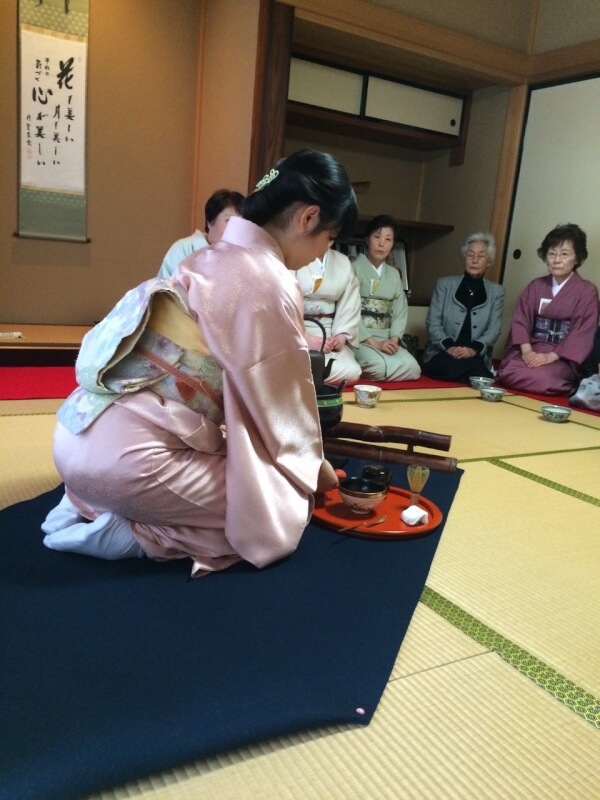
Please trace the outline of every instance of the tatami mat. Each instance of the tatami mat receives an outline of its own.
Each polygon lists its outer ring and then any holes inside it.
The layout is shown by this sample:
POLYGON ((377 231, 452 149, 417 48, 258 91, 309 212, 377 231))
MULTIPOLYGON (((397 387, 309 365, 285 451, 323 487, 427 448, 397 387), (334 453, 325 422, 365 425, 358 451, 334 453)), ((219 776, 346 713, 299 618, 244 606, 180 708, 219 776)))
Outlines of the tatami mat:
MULTIPOLYGON (((547 425, 554 427, 561 425, 567 427, 573 422, 595 428, 600 428, 600 414, 587 413, 572 407, 572 413, 567 423, 552 423, 546 422, 547 425)), ((513 395, 507 400, 512 404, 535 411, 542 421, 541 410, 542 405, 552 404, 546 401, 546 403, 526 397, 517 395, 513 395)))
POLYGON ((34 497, 57 486, 61 481, 55 468, 52 456, 52 436, 55 424, 54 413, 22 415, 0 415, 0 459, 2 464, 0 488, 0 508, 34 497))
POLYGON ((56 399, 33 399, 31 400, 0 400, 0 416, 10 416, 24 414, 28 415, 33 414, 55 414, 59 407, 63 401, 56 399))
POLYGON ((442 389, 435 399, 423 398, 405 399, 406 392, 394 392, 403 396, 400 402, 386 400, 379 403, 376 409, 366 409, 358 407, 353 400, 345 401, 343 421, 367 424, 394 425, 453 435, 450 455, 460 460, 487 458, 496 456, 535 453, 600 446, 600 427, 596 430, 582 425, 571 423, 557 424, 549 423, 533 414, 529 410, 505 401, 494 403, 484 401, 473 393, 466 399, 461 399, 460 389, 442 389))
POLYGON ((489 463, 469 463, 427 582, 433 589, 498 632, 515 642, 589 692, 600 697, 600 638, 596 633, 600 610, 600 592, 598 588, 598 566, 600 559, 600 507, 564 494, 489 463))
POLYGON ((395 680, 475 656, 490 651, 487 647, 475 641, 450 624, 428 607, 420 603, 416 610, 389 679, 395 680))
MULTIPOLYGON (((477 641, 421 602, 417 608, 380 705, 369 727, 310 731, 225 754, 97 795, 103 800, 129 798, 153 800, 436 800, 588 800, 600 796, 600 737, 596 728, 501 658, 488 644, 477 641)), ((344 421, 404 426, 453 435, 450 456, 458 458, 465 473, 428 580, 429 593, 437 593, 595 696, 600 697, 600 643, 596 631, 600 608, 597 574, 600 539, 600 418, 574 411, 569 423, 554 426, 539 418, 539 402, 511 395, 502 404, 485 403, 469 388, 386 392, 375 411, 357 408, 350 393, 345 395, 344 421)), ((60 482, 50 456, 57 401, 6 401, 0 404, 2 479, 0 503, 4 505, 39 494, 60 482)))
MULTIPOLYGON (((395 402, 402 402, 418 400, 434 400, 443 397, 455 399, 463 399, 478 396, 469 386, 456 387, 440 389, 436 388, 422 389, 384 390, 380 396, 379 406, 395 402)), ((344 392, 344 401, 354 405, 355 401, 353 392, 344 392)), ((372 409, 365 409, 366 413, 372 414, 372 409)))
POLYGON ((513 469, 523 471, 541 482, 546 482, 559 491, 585 496, 590 503, 594 501, 600 506, 600 447, 595 447, 589 450, 580 450, 550 454, 544 454, 501 459, 505 464, 510 465, 513 469))

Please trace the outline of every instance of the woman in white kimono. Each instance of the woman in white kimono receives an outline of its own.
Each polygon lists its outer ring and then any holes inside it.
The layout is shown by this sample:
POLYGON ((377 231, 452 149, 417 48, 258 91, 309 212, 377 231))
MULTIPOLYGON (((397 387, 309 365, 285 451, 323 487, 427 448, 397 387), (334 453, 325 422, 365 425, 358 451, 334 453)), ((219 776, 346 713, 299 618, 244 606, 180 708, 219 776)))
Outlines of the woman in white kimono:
POLYGON ((342 380, 351 385, 360 379, 361 369, 353 354, 358 344, 358 334, 361 306, 357 280, 348 257, 330 248, 323 259, 317 259, 295 273, 303 295, 306 337, 311 350, 321 350, 330 357, 325 360, 333 362, 325 383, 337 386, 342 380), (309 317, 316 319, 324 327, 326 334, 324 342, 322 330, 309 317))
POLYGON ((403 345, 402 339, 407 323, 408 305, 398 270, 386 263, 395 243, 395 221, 387 215, 378 215, 368 224, 365 231, 367 253, 359 255, 352 263, 358 280, 361 299, 361 319, 359 335, 360 342, 356 357, 362 369, 363 378, 376 381, 402 381, 419 379, 421 372, 419 364, 403 345))
POLYGON ((147 556, 157 560, 191 557, 196 577, 245 559, 259 568, 294 552, 312 511, 314 494, 337 485, 337 477, 323 454, 316 400, 303 324, 302 297, 292 272, 324 254, 339 231, 353 228, 357 202, 344 168, 330 155, 303 149, 280 162, 246 200, 242 218, 232 218, 219 244, 190 255, 176 270, 172 281, 153 278, 125 295, 112 312, 85 337, 77 363, 78 389, 62 404, 54 440, 54 460, 66 487, 65 497, 43 522, 46 547, 112 559, 147 556))

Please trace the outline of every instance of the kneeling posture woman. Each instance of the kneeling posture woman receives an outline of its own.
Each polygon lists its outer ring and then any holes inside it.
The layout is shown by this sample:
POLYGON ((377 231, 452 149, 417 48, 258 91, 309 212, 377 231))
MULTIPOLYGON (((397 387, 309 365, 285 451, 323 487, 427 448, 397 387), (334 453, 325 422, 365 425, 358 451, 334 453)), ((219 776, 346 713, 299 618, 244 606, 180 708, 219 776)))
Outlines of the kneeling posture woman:
POLYGON ((423 358, 423 373, 435 379, 468 383, 471 376, 493 377, 492 366, 493 347, 500 334, 505 290, 497 283, 487 280, 484 276, 487 269, 494 262, 496 248, 494 237, 488 233, 479 232, 468 235, 461 249, 464 268, 463 275, 443 277, 436 282, 426 321, 428 337, 423 358))
POLYGON ((408 304, 398 270, 386 263, 393 249, 396 238, 396 226, 392 217, 380 214, 367 224, 365 232, 366 254, 358 256, 353 265, 358 280, 361 299, 361 320, 359 330, 359 346, 355 357, 361 367, 363 378, 378 381, 398 381, 417 380, 421 373, 418 362, 403 345, 402 341, 408 317, 408 304))
POLYGON ((581 366, 592 351, 594 337, 598 324, 599 297, 595 284, 580 277, 577 271, 588 255, 586 234, 578 225, 570 223, 554 228, 546 235, 536 254, 545 262, 548 275, 533 279, 519 296, 510 327, 506 353, 498 368, 499 381, 507 388, 544 395, 571 395, 581 378, 581 366))
POLYGON ((302 298, 292 272, 326 253, 332 239, 354 226, 357 202, 343 167, 328 155, 305 149, 281 161, 246 200, 242 218, 232 218, 219 244, 190 255, 175 271, 172 282, 155 278, 130 291, 84 339, 77 365, 78 387, 59 410, 54 442, 54 460, 67 489, 64 498, 43 523, 46 547, 112 559, 147 556, 157 560, 191 557, 194 577, 227 567, 243 559, 261 568, 295 550, 312 511, 314 493, 337 485, 336 473, 324 459, 310 361, 304 333, 302 298))

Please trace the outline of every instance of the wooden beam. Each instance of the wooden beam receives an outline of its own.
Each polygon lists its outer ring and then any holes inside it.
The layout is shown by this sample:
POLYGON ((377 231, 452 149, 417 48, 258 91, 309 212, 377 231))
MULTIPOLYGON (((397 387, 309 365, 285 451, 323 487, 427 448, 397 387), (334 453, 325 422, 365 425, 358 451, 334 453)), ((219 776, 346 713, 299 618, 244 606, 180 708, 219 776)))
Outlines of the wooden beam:
MULTIPOLYGON (((501 46, 402 14, 362 0, 279 0, 283 4, 294 7, 297 19, 368 41, 389 46, 430 64, 432 68, 457 72, 492 84, 517 86, 588 75, 600 72, 600 38, 538 54, 526 53, 501 46)), ((539 0, 534 1, 528 39, 528 49, 532 50, 538 22, 539 0)))
POLYGON ((490 230, 496 240, 497 253, 495 263, 490 269, 488 277, 492 280, 499 281, 508 238, 508 231, 513 195, 513 188, 516 184, 516 177, 519 160, 524 122, 529 91, 527 85, 512 88, 509 94, 508 105, 493 208, 491 217, 490 230))
POLYGON ((600 39, 590 41, 530 56, 530 62, 528 70, 528 80, 529 84, 565 79, 592 74, 600 72, 600 39))
POLYGON ((296 17, 319 25, 392 46, 411 53, 460 68, 474 75, 478 75, 499 84, 520 84, 526 82, 528 59, 526 54, 477 39, 473 37, 419 20, 361 0, 282 0, 280 1, 295 8, 296 17))

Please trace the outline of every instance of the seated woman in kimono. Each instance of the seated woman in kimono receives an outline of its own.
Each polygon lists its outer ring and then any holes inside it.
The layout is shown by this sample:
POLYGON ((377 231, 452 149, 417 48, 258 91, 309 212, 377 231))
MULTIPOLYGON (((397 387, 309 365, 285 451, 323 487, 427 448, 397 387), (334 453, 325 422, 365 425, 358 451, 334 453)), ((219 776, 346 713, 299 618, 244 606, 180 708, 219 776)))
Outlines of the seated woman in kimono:
POLYGON ((242 211, 244 196, 238 192, 227 189, 219 189, 212 194, 206 202, 204 210, 205 216, 205 231, 196 230, 191 236, 177 240, 168 250, 158 273, 158 277, 169 279, 178 265, 185 258, 200 249, 217 243, 222 237, 226 224, 232 216, 240 216, 242 211))
POLYGON ((467 237, 460 251, 464 266, 463 275, 441 278, 436 282, 426 320, 428 337, 423 356, 423 373, 435 379, 468 383, 468 379, 473 376, 493 377, 492 368, 492 354, 494 345, 500 334, 505 290, 500 285, 485 278, 485 272, 494 262, 496 250, 494 237, 490 233, 477 232, 467 237))
POLYGON ((330 248, 322 259, 317 259, 295 273, 303 295, 306 337, 311 350, 321 350, 331 356, 325 361, 332 364, 325 383, 337 386, 342 380, 351 385, 357 382, 361 374, 361 369, 355 358, 354 353, 358 343, 361 303, 357 280, 349 260, 346 256, 330 248), (326 330, 324 336, 319 324, 326 330))
POLYGON ((598 290, 594 284, 580 277, 577 270, 588 256, 586 233, 573 223, 556 227, 547 234, 537 252, 539 257, 544 260, 549 274, 532 280, 521 294, 514 312, 507 343, 507 351, 498 369, 498 378, 504 386, 520 391, 546 395, 570 395, 578 384, 580 377, 580 367, 591 352, 595 333, 598 326, 598 290))
POLYGON ((362 378, 378 381, 402 381, 419 379, 421 372, 418 362, 403 345, 402 338, 405 331, 408 314, 408 304, 398 270, 386 263, 393 249, 396 238, 396 229, 394 219, 386 215, 379 215, 369 222, 364 233, 368 253, 361 254, 354 260, 353 265, 358 280, 361 299, 361 321, 359 331, 359 346, 355 356, 362 370, 362 378))
POLYGON ((60 408, 54 439, 54 460, 67 489, 64 497, 42 525, 46 547, 111 559, 147 556, 156 560, 192 558, 194 577, 222 569, 243 559, 260 568, 295 551, 313 509, 313 494, 338 485, 334 470, 324 458, 314 386, 303 322, 302 296, 292 272, 324 254, 339 231, 352 230, 356 217, 356 200, 346 172, 333 156, 305 149, 280 161, 246 200, 242 218, 232 218, 219 244, 190 255, 175 271, 172 282, 154 277, 127 293, 108 316, 86 335, 76 364, 79 387, 60 408))

